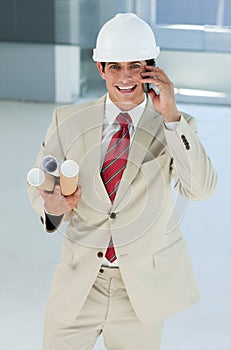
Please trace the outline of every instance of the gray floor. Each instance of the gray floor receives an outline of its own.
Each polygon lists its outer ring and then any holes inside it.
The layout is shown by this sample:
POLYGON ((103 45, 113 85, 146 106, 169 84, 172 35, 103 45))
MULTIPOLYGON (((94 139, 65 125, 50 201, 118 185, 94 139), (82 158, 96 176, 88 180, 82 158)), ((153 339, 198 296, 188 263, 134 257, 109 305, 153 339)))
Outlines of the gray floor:
MULTIPOLYGON (((26 195, 25 186, 26 173, 33 164, 41 141, 49 122, 54 105, 46 104, 0 101, 0 144, 2 164, 1 177, 1 236, 0 255, 1 259, 0 272, 0 348, 6 350, 40 350, 41 346, 44 311, 52 275, 59 258, 62 237, 58 234, 49 236, 44 233, 37 216, 31 209, 26 195)), ((165 326, 162 343, 162 350, 231 350, 231 304, 230 300, 231 290, 230 268, 231 264, 230 200, 231 196, 230 186, 231 168, 230 164, 231 138, 231 107, 180 104, 181 109, 192 114, 198 119, 200 136, 219 174, 219 182, 215 195, 207 201, 192 203, 184 216, 182 224, 192 257, 194 267, 200 287, 202 297, 201 302, 185 312, 167 321, 165 326)), ((99 338, 94 350, 104 350, 103 339, 99 338)))

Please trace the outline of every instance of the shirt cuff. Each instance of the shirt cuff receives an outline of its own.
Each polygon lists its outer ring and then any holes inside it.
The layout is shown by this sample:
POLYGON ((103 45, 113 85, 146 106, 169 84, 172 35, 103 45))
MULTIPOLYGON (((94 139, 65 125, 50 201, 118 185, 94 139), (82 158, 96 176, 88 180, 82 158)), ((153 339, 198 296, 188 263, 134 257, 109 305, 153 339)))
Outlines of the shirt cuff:
MULTIPOLYGON (((177 127, 181 120, 181 118, 179 121, 173 122, 168 122, 164 121, 164 125, 166 129, 171 131, 175 131, 177 127)), ((181 117, 182 119, 182 116, 181 117)))

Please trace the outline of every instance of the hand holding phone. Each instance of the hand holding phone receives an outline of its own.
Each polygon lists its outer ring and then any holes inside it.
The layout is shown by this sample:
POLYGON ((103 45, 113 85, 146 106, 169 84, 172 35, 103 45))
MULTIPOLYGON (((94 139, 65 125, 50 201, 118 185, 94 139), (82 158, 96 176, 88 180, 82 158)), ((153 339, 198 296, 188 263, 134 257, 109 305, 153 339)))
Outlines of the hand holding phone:
POLYGON ((152 65, 147 60, 147 66, 145 71, 141 74, 143 78, 142 82, 144 86, 144 90, 148 95, 151 99, 154 107, 157 112, 160 113, 163 118, 166 122, 175 122, 180 120, 180 113, 176 105, 175 95, 174 90, 174 86, 167 75, 164 70, 157 67, 155 68, 150 66, 152 65), (146 79, 149 83, 145 83, 146 79))

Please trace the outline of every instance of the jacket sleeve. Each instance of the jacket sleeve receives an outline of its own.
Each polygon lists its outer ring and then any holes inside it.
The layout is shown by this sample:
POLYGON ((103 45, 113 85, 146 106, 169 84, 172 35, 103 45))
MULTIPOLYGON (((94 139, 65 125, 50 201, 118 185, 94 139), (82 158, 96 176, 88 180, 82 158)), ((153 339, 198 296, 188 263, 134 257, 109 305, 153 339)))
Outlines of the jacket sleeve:
POLYGON ((197 133, 197 124, 194 118, 186 114, 182 114, 181 119, 174 131, 165 130, 165 135, 166 137, 168 150, 172 157, 172 164, 173 174, 175 181, 175 189, 183 196, 192 200, 200 200, 208 198, 213 192, 216 186, 217 179, 217 175, 209 158, 206 153, 204 148, 199 139, 197 133))
MULTIPOLYGON (((47 155, 54 155, 57 159, 64 160, 64 154, 61 143, 59 135, 58 124, 58 120, 57 115, 60 109, 61 108, 54 109, 54 111, 51 123, 48 128, 45 138, 41 145, 40 150, 35 163, 34 167, 40 167, 42 159, 47 155)), ((63 216, 56 217, 48 215, 44 212, 43 205, 43 201, 41 197, 37 188, 32 186, 27 182, 27 193, 33 209, 39 214, 42 223, 43 223, 45 231, 51 233, 55 231, 60 224, 62 220, 63 216)))

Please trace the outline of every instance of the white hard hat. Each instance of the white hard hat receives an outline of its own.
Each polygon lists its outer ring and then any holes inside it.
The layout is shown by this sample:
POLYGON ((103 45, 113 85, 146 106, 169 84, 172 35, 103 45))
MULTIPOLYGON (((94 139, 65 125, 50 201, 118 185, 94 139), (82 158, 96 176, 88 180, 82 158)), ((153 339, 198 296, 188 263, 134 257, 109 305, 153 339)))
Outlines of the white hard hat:
POLYGON ((113 18, 104 24, 99 33, 97 38, 96 47, 93 51, 93 60, 100 62, 123 62, 138 61, 156 58, 159 54, 159 46, 157 48, 154 34, 151 28, 148 24, 133 13, 127 13, 123 14, 119 13, 113 18))

